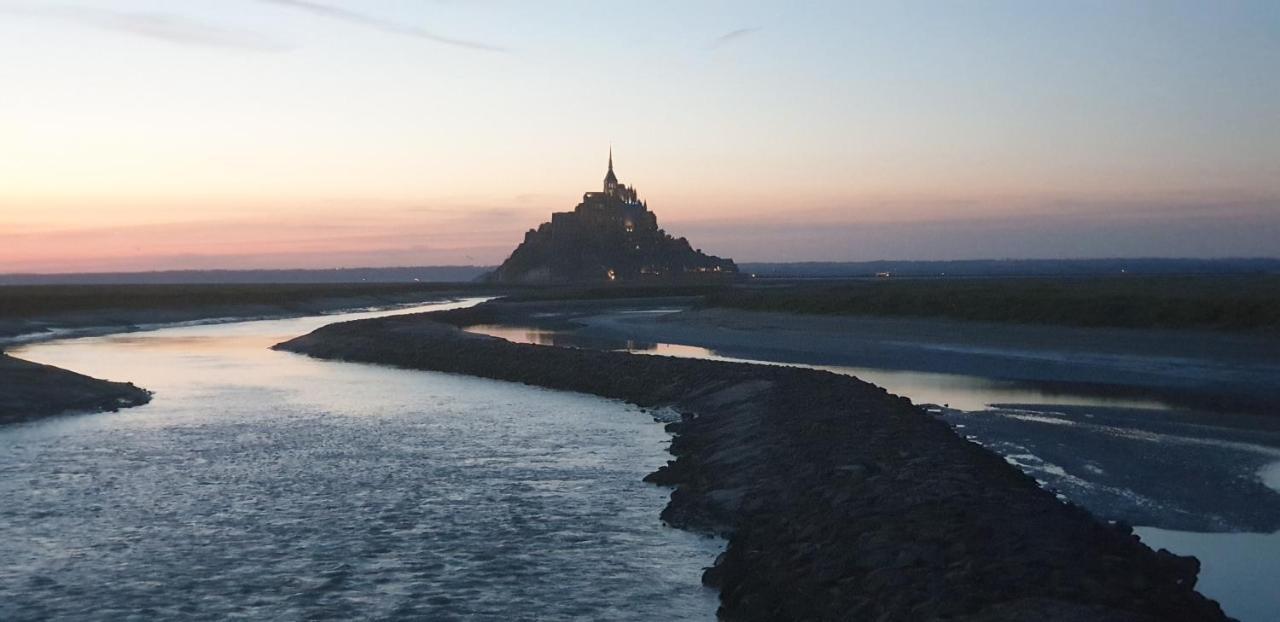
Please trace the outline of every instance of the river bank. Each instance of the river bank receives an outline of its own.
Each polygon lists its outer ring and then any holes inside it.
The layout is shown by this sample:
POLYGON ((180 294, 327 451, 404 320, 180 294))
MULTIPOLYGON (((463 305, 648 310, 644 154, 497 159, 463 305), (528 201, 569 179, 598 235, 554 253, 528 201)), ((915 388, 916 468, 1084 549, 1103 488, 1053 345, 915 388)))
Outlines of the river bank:
MULTIPOLYGON (((77 415, 0 428, 0 619, 6 622, 164 620, 591 620, 704 622, 715 618, 716 593, 699 585, 702 568, 722 550, 723 542, 663 526, 658 516, 670 493, 641 480, 666 461, 670 435, 636 407, 607 399, 476 378, 319 360, 269 349, 271 345, 335 321, 376 316, 373 312, 250 322, 176 326, 143 332, 34 343, 12 350, 18 356, 106 378, 128 378, 156 392, 152 403, 116 413, 77 415)), ((449 307, 448 303, 382 313, 449 307)))
POLYGON ((649 408, 673 408, 684 415, 669 427, 677 436, 670 449, 677 458, 648 479, 676 488, 662 518, 681 528, 729 535, 729 547, 703 579, 721 590, 722 616, 741 620, 816 619, 1109 620, 1226 620, 1217 605, 1194 592, 1198 562, 1144 547, 1127 527, 1102 524, 1082 508, 1064 503, 1000 457, 960 438, 946 425, 905 400, 859 380, 822 371, 526 345, 463 332, 454 326, 490 322, 495 304, 479 308, 330 325, 276 347, 313 356, 466 374, 622 399, 649 408))
POLYGON ((353 309, 392 308, 421 304, 424 297, 449 298, 467 293, 458 287, 386 285, 367 286, 351 285, 231 286, 134 286, 120 289, 100 286, 48 286, 12 287, 0 290, 5 296, 0 322, 0 425, 73 412, 109 412, 149 402, 150 393, 127 382, 110 382, 49 365, 36 364, 4 354, 4 348, 46 340, 132 332, 181 324, 220 323, 326 314, 353 309), (109 288, 116 294, 95 297, 109 288), (266 301, 271 295, 277 299, 274 303, 266 301))
POLYGON ((1280 599, 1262 578, 1280 553, 1280 480, 1280 417, 1266 393, 1280 384, 1275 355, 1268 343, 1221 331, 1151 330, 1004 325, 917 318, 864 318, 714 310, 687 311, 689 302, 633 300, 611 305, 571 303, 554 308, 532 304, 493 303, 476 310, 485 322, 465 329, 517 342, 718 360, 812 367, 869 381, 926 408, 958 434, 997 453, 1054 492, 1102 518, 1132 524, 1145 541, 1202 559, 1200 590, 1220 602, 1229 615, 1251 622, 1271 621, 1280 599), (1220 410, 1242 400, 1222 398, 1222 387, 1233 387, 1253 393, 1254 415, 1220 410), (1093 377, 1102 382, 1072 382, 1070 378, 1093 377))
POLYGON ((591 347, 620 348, 618 344, 670 343, 706 348, 733 358, 976 376, 1045 386, 1070 385, 1072 389, 1118 398, 1135 396, 1208 411, 1273 415, 1280 396, 1280 336, 1197 330, 1091 328, 974 322, 932 318, 810 315, 717 308, 689 308, 693 301, 677 299, 646 300, 629 301, 520 302, 488 305, 477 310, 476 324, 545 327, 548 341, 591 347))
POLYGON ((380 308, 416 304, 424 300, 486 295, 494 291, 491 287, 456 284, 355 284, 252 284, 7 286, 0 288, 0 344, 55 338, 115 333, 186 322, 235 321, 308 316, 353 309, 380 308))
POLYGON ((148 392, 129 383, 109 382, 51 366, 29 362, 0 353, 0 425, 19 422, 69 412, 90 412, 111 411, 145 404, 152 398, 148 392))

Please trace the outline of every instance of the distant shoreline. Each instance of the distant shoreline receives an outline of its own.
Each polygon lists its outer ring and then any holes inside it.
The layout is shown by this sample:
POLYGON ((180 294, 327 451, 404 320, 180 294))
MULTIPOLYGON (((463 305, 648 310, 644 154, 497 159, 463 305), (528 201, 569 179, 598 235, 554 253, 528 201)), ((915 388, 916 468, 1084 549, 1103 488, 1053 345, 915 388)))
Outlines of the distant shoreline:
POLYGON ((206 321, 236 321, 317 315, 341 310, 414 304, 425 300, 496 291, 492 288, 451 284, 242 284, 236 285, 32 286, 0 289, 0 346, 45 338, 133 331, 145 326, 206 321))
POLYGON ((701 306, 822 316, 873 316, 1061 326, 1148 329, 1187 329, 1280 334, 1280 275, 1225 275, 1185 276, 1145 275, 979 278, 888 278, 854 281, 803 281, 776 285, 761 283, 709 292, 701 306))
MULTIPOLYGON (((897 277, 957 278, 990 277, 1074 277, 1127 275, 1164 276, 1251 274, 1280 274, 1280 257, 1191 258, 1130 257, 1126 258, 1061 259, 870 260, 864 261, 740 261, 741 272, 767 279, 830 279, 873 278, 882 272, 897 277)), ((150 284, 342 284, 471 283, 495 269, 496 265, 442 265, 436 266, 270 269, 202 269, 61 273, 0 273, 0 287, 17 285, 150 284)))
MULTIPOLYGON (((95 336, 160 328, 183 324, 237 322, 314 315, 363 308, 408 306, 434 299, 449 298, 466 292, 440 289, 430 291, 378 292, 355 296, 328 296, 294 300, 286 304, 227 304, 207 306, 112 308, 70 311, 0 320, 0 410, 0 425, 29 421, 62 414, 113 411, 145 404, 152 398, 149 392, 130 383, 113 382, 87 376, 68 370, 24 360, 4 353, 5 348, 46 340, 95 336)), ((44 301, 48 308, 57 308, 57 301, 44 301)))

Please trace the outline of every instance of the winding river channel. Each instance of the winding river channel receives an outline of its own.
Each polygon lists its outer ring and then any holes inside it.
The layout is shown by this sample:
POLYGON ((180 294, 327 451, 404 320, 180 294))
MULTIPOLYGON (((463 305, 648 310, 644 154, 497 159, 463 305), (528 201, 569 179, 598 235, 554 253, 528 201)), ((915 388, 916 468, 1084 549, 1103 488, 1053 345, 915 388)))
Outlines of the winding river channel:
MULTIPOLYGON (((669 494, 640 480, 667 460, 668 435, 639 409, 611 400, 461 376, 319 360, 270 350, 269 346, 334 322, 476 304, 467 300, 400 309, 286 319, 167 327, 149 331, 31 343, 9 353, 102 378, 131 382, 156 392, 151 404, 117 413, 65 416, 0 429, 0 620, 233 619, 714 619, 716 592, 700 587, 699 576, 724 543, 662 526, 657 517, 669 494)), ((1103 398, 976 377, 822 365, 811 366, 861 377, 921 403, 938 404, 958 433, 987 446, 1063 495, 1103 516, 1126 516, 1147 543, 1202 559, 1201 590, 1246 622, 1273 620, 1280 601, 1273 579, 1280 574, 1280 430, 1260 427, 1257 419, 1208 418, 1174 411, 1157 400, 1103 398)), ((777 363, 766 358, 675 343, 580 344, 674 356, 777 363)), ((570 334, 522 326, 480 326, 471 330, 531 343, 578 345, 570 334)))
POLYGON ((466 301, 399 310, 193 326, 37 343, 11 351, 18 356, 102 378, 131 381, 156 393, 151 404, 116 413, 59 417, 0 430, 0 620, 234 619, 714 619, 716 593, 699 584, 700 571, 720 552, 723 542, 664 527, 657 518, 670 493, 640 480, 667 460, 667 434, 639 409, 615 401, 475 378, 316 360, 267 349, 273 344, 332 322, 472 304, 466 301))

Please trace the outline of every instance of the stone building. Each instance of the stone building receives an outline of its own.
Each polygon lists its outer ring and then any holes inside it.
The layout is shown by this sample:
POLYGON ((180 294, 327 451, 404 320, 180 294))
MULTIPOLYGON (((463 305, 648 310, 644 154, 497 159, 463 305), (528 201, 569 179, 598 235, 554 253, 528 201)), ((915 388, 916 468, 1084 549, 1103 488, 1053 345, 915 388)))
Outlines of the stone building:
POLYGON ((677 280, 721 278, 738 273, 732 260, 707 255, 692 248, 684 238, 674 238, 658 227, 656 216, 639 197, 636 189, 619 182, 613 167, 611 150, 601 192, 585 192, 581 201, 572 211, 553 213, 550 221, 528 231, 523 241, 512 254, 489 278, 501 282, 545 283, 568 282, 656 280, 677 280))

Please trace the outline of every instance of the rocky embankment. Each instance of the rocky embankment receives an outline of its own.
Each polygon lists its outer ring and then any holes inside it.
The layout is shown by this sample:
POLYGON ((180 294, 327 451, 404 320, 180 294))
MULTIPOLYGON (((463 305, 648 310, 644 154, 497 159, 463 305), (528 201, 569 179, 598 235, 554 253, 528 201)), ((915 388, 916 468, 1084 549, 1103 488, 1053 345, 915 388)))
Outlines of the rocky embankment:
POLYGON ((0 424, 19 422, 69 412, 90 412, 111 411, 147 403, 151 398, 150 393, 131 384, 105 381, 55 367, 30 362, 0 354, 0 424))
POLYGON ((676 458, 647 479, 676 488, 662 518, 676 527, 727 535, 728 547, 703 579, 721 590, 721 617, 734 620, 995 620, 1108 621, 1225 620, 1218 605, 1195 592, 1198 561, 1145 547, 1128 527, 1103 524, 1081 508, 1064 503, 996 455, 966 441, 907 401, 856 379, 820 371, 516 344, 463 332, 454 326, 481 322, 493 313, 490 304, 472 309, 334 324, 275 347, 314 356, 472 375, 617 398, 648 407, 671 407, 682 413, 682 420, 668 427, 676 435, 670 450, 676 458))

